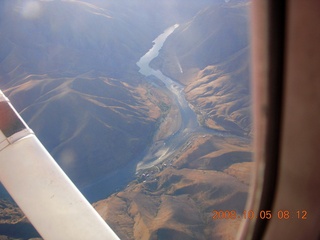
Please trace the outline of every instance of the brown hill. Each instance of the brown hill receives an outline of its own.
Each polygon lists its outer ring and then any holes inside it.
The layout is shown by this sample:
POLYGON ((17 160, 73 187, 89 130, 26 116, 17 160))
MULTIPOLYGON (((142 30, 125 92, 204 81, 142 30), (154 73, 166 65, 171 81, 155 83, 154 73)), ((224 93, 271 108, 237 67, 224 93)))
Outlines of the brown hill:
POLYGON ((112 6, 105 8, 89 3, 78 1, 41 1, 30 4, 19 1, 1 1, 0 41, 3 43, 0 49, 0 87, 5 93, 48 150, 78 186, 84 186, 128 163, 142 152, 155 131, 157 126, 157 119, 162 115, 160 107, 164 102, 168 103, 165 95, 158 92, 135 71, 135 61, 150 47, 155 31, 134 11, 120 12, 112 6))
MULTIPOLYGON (((78 186, 85 186, 138 158, 153 137, 163 116, 169 111, 173 120, 177 109, 170 109, 170 100, 167 95, 147 82, 137 72, 136 61, 150 48, 152 40, 165 28, 190 15, 193 5, 178 1, 158 1, 153 5, 149 3, 142 8, 127 0, 122 0, 123 5, 102 5, 106 1, 92 0, 90 4, 79 1, 41 1, 42 14, 25 19, 22 2, 10 0, 0 3, 6 9, 17 10, 0 15, 0 39, 3 44, 0 50, 0 86, 12 101, 43 143, 78 186), (179 9, 179 14, 169 14, 174 8, 179 9), (16 8, 12 8, 16 3, 21 4, 16 8), (15 27, 8 27, 12 21, 15 27)), ((94 204, 96 208, 122 239, 228 239, 233 238, 240 220, 213 220, 211 211, 215 209, 242 211, 246 200, 251 164, 250 141, 244 138, 228 137, 214 137, 208 134, 193 135, 166 163, 160 164, 142 173, 122 191, 94 204)), ((230 3, 205 8, 186 24, 182 24, 166 43, 160 56, 152 63, 166 74, 185 85, 185 94, 206 127, 225 130, 237 135, 251 134, 251 123, 249 111, 250 99, 248 87, 248 75, 247 6, 243 3, 234 5, 230 3)), ((165 129, 173 128, 169 124, 162 127, 159 139, 166 137, 165 129)))
POLYGON ((23 213, 16 204, 15 204, 10 200, 0 199, 0 240, 7 240, 30 239, 38 239, 40 240, 39 235, 32 225, 30 223, 23 213))
POLYGON ((196 4, 181 4, 180 0, 174 2, 170 1, 170 11, 183 10, 178 15, 172 14, 164 19, 162 14, 168 14, 168 2, 157 2, 156 7, 148 1, 141 1, 138 5, 126 0, 122 0, 121 4, 96 0, 88 1, 50 1, 24 2, 13 0, 0 2, 0 42, 0 87, 53 156, 78 186, 89 184, 98 178, 121 167, 137 157, 145 148, 158 127, 158 122, 164 112, 162 107, 171 105, 167 97, 147 82, 137 71, 136 61, 152 46, 152 41, 165 27, 179 19, 185 19, 210 1, 203 0, 196 4))
POLYGON ((157 120, 162 114, 159 106, 166 100, 165 95, 159 93, 150 85, 131 81, 133 84, 111 78, 96 75, 92 73, 88 73, 75 77, 52 78, 44 75, 28 75, 22 84, 9 88, 5 92, 12 101, 42 142, 75 183, 79 186, 87 184, 126 164, 137 156, 146 146, 156 128, 157 120))
MULTIPOLYGON (((212 220, 212 210, 234 210, 240 215, 244 209, 248 190, 252 165, 251 145, 249 138, 219 137, 204 134, 193 136, 165 163, 155 166, 142 174, 124 190, 94 204, 95 207, 122 239, 234 239, 241 219, 232 220, 228 219, 212 220)), ((170 77, 184 84, 186 97, 197 113, 202 124, 210 128, 227 131, 233 134, 242 136, 251 135, 249 72, 249 59, 247 14, 248 4, 242 2, 238 4, 229 3, 208 8, 200 12, 191 20, 177 29, 167 40, 158 58, 151 63, 153 67, 158 68, 170 77)))
POLYGON ((252 126, 251 117, 251 110, 249 54, 248 15, 249 4, 245 2, 230 3, 209 7, 200 12, 190 21, 182 25, 168 38, 157 59, 152 62, 153 66, 160 69, 167 75, 185 85, 185 92, 187 100, 191 103, 199 117, 201 124, 210 128, 230 131, 235 134, 244 135, 251 135, 252 126))
POLYGON ((212 220, 212 210, 235 210, 240 215, 244 208, 247 195, 251 164, 248 154, 250 147, 246 141, 235 139, 227 139, 216 137, 204 137, 200 136, 195 138, 187 150, 176 157, 172 165, 157 167, 164 170, 157 173, 150 170, 146 179, 140 182, 132 182, 125 190, 115 194, 105 200, 100 201, 94 204, 95 208, 112 227, 122 239, 224 239, 233 239, 240 223, 239 219, 232 220, 228 219, 212 220), (218 166, 214 164, 220 162, 218 166))
POLYGON ((249 65, 249 58, 248 53, 249 49, 245 48, 231 57, 228 61, 220 64, 208 66, 202 70, 201 70, 194 76, 194 80, 189 82, 185 89, 186 97, 194 107, 201 120, 203 125, 215 129, 226 130, 239 135, 252 135, 251 104, 251 99, 249 65))

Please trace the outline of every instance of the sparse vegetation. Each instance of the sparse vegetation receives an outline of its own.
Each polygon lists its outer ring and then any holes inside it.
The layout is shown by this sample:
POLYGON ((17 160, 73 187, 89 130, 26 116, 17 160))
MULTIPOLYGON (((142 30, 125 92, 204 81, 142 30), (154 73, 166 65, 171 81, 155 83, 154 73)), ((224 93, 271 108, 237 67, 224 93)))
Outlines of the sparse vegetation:
MULTIPOLYGON (((121 1, 121 5, 111 1, 94 1, 98 8, 91 9, 80 1, 41 1, 43 11, 40 17, 26 20, 18 9, 22 9, 21 0, 3 0, 0 7, 0 39, 2 44, 0 48, 0 86, 45 146, 76 184, 81 187, 89 185, 97 180, 128 167, 126 174, 134 174, 137 162, 142 159, 146 148, 154 142, 161 144, 179 131, 183 119, 179 107, 173 102, 159 79, 141 76, 135 63, 152 45, 152 40, 165 28, 178 22, 180 26, 172 36, 168 38, 159 55, 151 64, 162 71, 165 75, 181 83, 187 100, 197 114, 199 123, 212 129, 231 132, 243 138, 215 136, 208 132, 193 135, 175 149, 174 153, 160 163, 137 173, 134 180, 128 184, 116 186, 117 192, 113 192, 109 197, 93 205, 122 239, 233 239, 240 221, 213 221, 210 214, 213 209, 234 209, 241 212, 246 201, 251 165, 251 151, 250 142, 251 132, 249 76, 249 53, 247 31, 248 23, 246 6, 232 3, 209 6, 212 1, 203 0, 189 1, 187 5, 184 0, 171 0, 173 15, 169 15, 167 1, 145 1, 143 6, 132 4, 131 0, 121 1), (15 11, 3 12, 11 7, 15 11), (179 9, 179 14, 175 14, 174 8, 179 9)), ((13 225, 20 222, 29 226, 20 210, 9 202, 0 201, 0 223, 13 225)), ((0 240, 13 238, 9 237, 0 236, 0 240)), ((103 186, 102 191, 108 192, 107 186, 103 186)))

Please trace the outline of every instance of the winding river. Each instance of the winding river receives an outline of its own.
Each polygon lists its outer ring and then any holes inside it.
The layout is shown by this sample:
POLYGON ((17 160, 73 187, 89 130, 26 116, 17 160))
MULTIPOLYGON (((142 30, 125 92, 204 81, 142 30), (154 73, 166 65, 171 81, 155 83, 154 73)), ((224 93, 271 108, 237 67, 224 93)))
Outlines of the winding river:
POLYGON ((166 89, 168 89, 172 96, 173 102, 179 109, 181 117, 181 122, 179 130, 164 140, 153 142, 149 149, 148 153, 146 153, 143 159, 137 164, 137 170, 141 170, 150 168, 166 160, 188 141, 191 136, 195 134, 212 134, 222 136, 233 136, 226 132, 205 128, 199 125, 196 113, 191 108, 184 95, 184 87, 163 74, 160 70, 156 70, 150 67, 150 62, 157 57, 165 41, 174 31, 180 25, 176 24, 167 29, 153 41, 154 45, 145 55, 141 57, 137 64, 140 69, 139 72, 147 77, 152 75, 163 82, 166 89))
POLYGON ((174 31, 180 25, 176 24, 167 29, 153 41, 154 45, 145 55, 141 57, 137 64, 140 68, 139 72, 147 77, 152 75, 163 82, 166 89, 168 89, 173 100, 172 104, 175 104, 179 109, 181 117, 181 122, 179 130, 164 140, 153 142, 149 149, 149 151, 137 165, 137 170, 147 169, 162 162, 172 154, 187 141, 191 134, 200 128, 195 112, 190 108, 183 91, 184 87, 163 74, 160 70, 156 70, 150 67, 150 62, 157 57, 165 41, 174 31))
POLYGON ((172 104, 175 104, 179 110, 181 117, 179 129, 164 139, 152 142, 143 153, 135 160, 129 163, 128 165, 109 174, 102 179, 82 189, 81 190, 90 202, 93 202, 107 197, 113 193, 122 189, 130 182, 136 178, 138 172, 149 171, 147 170, 165 162, 181 148, 190 144, 190 138, 196 134, 211 134, 223 136, 230 135, 226 133, 206 128, 199 125, 195 112, 190 108, 189 104, 185 98, 183 91, 184 87, 163 74, 160 70, 155 70, 150 67, 150 62, 158 56, 159 52, 167 38, 170 36, 179 25, 175 24, 166 30, 153 41, 154 45, 145 55, 141 57, 137 64, 140 69, 139 72, 145 76, 154 76, 164 83, 163 90, 168 90, 173 100, 172 104))

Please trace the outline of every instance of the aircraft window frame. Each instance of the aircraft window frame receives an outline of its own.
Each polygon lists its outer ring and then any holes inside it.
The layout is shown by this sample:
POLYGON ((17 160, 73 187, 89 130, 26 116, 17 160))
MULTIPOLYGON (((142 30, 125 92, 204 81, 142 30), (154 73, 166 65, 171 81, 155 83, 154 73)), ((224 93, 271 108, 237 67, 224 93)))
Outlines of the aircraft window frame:
MULTIPOLYGON (((253 81, 260 79, 258 83, 252 82, 253 88, 255 111, 256 116, 254 120, 255 128, 255 144, 257 151, 255 159, 257 166, 256 172, 254 178, 254 182, 250 187, 252 192, 247 202, 247 208, 256 211, 272 209, 273 201, 275 196, 280 153, 281 129, 283 105, 283 91, 285 68, 285 60, 286 16, 286 2, 264 1, 253 1, 253 11, 252 15, 253 19, 253 36, 254 47, 261 51, 259 56, 255 55, 252 62, 257 68, 253 74, 253 81), (258 38, 262 38, 262 42, 258 43, 258 38), (258 37, 260 31, 265 31, 258 37), (263 59, 261 62, 255 61, 263 59), (262 29, 258 30, 259 29, 262 25, 262 29)), ((267 226, 268 219, 258 219, 254 221, 250 220, 246 221, 240 234, 240 238, 261 239, 267 226)), ((0 128, 6 137, 8 137, 26 127, 19 117, 10 117, 14 118, 15 124, 10 129, 2 128, 2 124, 0 121, 0 128)), ((5 106, 11 107, 5 102, 0 102, 0 112, 7 111, 5 106)))

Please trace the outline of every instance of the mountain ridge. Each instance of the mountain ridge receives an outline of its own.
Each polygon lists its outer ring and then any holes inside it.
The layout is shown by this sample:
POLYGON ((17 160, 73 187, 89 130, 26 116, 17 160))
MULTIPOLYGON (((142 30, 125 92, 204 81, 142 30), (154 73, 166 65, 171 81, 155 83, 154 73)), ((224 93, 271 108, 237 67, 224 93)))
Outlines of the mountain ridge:
POLYGON ((250 142, 251 133, 249 75, 249 44, 246 39, 247 24, 246 19, 247 10, 241 5, 216 0, 211 8, 206 5, 209 1, 199 1, 201 6, 193 9, 194 1, 189 1, 190 5, 181 0, 156 2, 154 6, 146 0, 141 7, 128 0, 122 0, 123 6, 110 1, 91 0, 89 5, 79 1, 54 1, 43 4, 65 7, 61 12, 57 11, 50 13, 47 19, 41 22, 49 8, 43 7, 43 13, 27 20, 21 15, 25 6, 19 1, 5 1, 0 4, 8 9, 18 2, 15 12, 0 14, 0 40, 5 43, 0 49, 0 87, 11 100, 14 105, 67 174, 83 190, 105 178, 111 179, 112 188, 101 181, 100 196, 109 197, 92 204, 122 239, 157 239, 172 236, 178 239, 233 239, 240 221, 212 221, 213 209, 236 209, 238 213, 244 208, 249 184, 252 152, 250 142), (203 130, 193 135, 163 162, 137 173, 135 166, 151 143, 172 137, 170 133, 177 131, 180 119, 179 109, 171 103, 172 99, 159 80, 152 80, 139 74, 136 62, 152 45, 152 40, 165 29, 178 22, 181 26, 167 40, 158 58, 152 62, 152 66, 159 69, 168 76, 184 85, 184 95, 197 114, 203 130), (216 44, 223 40, 223 36, 237 36, 230 38, 218 52, 214 52, 216 44), (14 16, 16 28, 10 29, 6 26, 14 16), (123 179, 131 175, 129 183, 115 183, 116 180, 123 179), (194 38, 192 31, 201 30, 194 38), (222 131, 214 134, 209 128, 222 131), (222 23, 229 24, 227 28, 221 27, 222 23), (121 169, 128 170, 123 177, 121 169), (231 26, 239 26, 235 32, 231 26), (204 57, 205 52, 214 53, 204 57), (75 11, 70 7, 76 5, 75 11), (177 13, 171 17, 170 12, 177 13), (63 26, 69 21, 70 25, 63 26))

